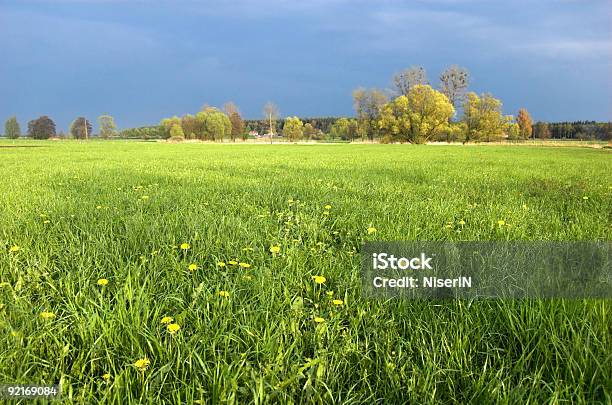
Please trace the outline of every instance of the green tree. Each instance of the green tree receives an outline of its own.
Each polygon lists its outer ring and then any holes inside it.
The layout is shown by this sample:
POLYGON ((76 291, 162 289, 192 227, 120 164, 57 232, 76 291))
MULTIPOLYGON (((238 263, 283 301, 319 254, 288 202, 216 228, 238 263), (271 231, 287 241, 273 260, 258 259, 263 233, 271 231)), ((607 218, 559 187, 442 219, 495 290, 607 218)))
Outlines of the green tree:
POLYGON ((16 118, 16 116, 13 116, 6 120, 5 125, 5 130, 4 132, 6 137, 10 139, 16 139, 20 137, 21 135, 21 131, 20 126, 16 118))
POLYGON ((98 121, 100 136, 106 139, 117 135, 117 129, 113 117, 109 115, 102 115, 98 117, 98 121))
POLYGON ((183 129, 179 124, 175 124, 171 127, 170 132, 170 139, 184 139, 185 137, 183 129))
POLYGON ((56 129, 55 124, 53 120, 47 116, 42 116, 34 120, 28 121, 28 136, 34 139, 47 139, 56 135, 56 129))
POLYGON ((300 140, 303 136, 303 124, 301 120, 297 117, 286 117, 283 128, 283 134, 291 141, 295 141, 300 140))
POLYGON ((163 127, 164 131, 164 137, 167 138, 171 136, 170 133, 171 130, 174 125, 181 125, 181 120, 178 116, 174 116, 170 118, 165 118, 161 120, 160 125, 163 127))
POLYGON ((396 140, 401 142, 418 143, 425 143, 431 138, 449 130, 449 121, 454 114, 454 109, 445 95, 428 85, 416 85, 411 88, 406 96, 400 96, 383 107, 378 125, 388 140, 396 140))
POLYGON ((215 141, 222 140, 231 135, 232 125, 228 117, 221 111, 215 108, 209 107, 203 111, 196 113, 196 119, 201 126, 202 130, 202 139, 206 139, 215 141))
POLYGON ((349 139, 350 121, 346 118, 340 118, 333 124, 330 131, 330 135, 332 139, 341 138, 339 139, 345 140, 349 139))
POLYGON ((507 122, 505 118, 502 114, 502 105, 500 100, 496 99, 491 94, 483 94, 479 97, 476 93, 470 92, 467 96, 463 108, 463 120, 466 125, 464 142, 475 141, 491 141, 501 139, 504 135, 507 128, 507 122))
POLYGON ((76 139, 87 139, 91 136, 92 132, 92 126, 90 122, 84 117, 79 117, 73 121, 70 127, 69 131, 72 137, 76 139))
POLYGON ((531 137, 532 133, 532 119, 528 111, 524 108, 520 108, 517 117, 517 122, 519 126, 520 130, 520 135, 522 139, 527 139, 531 137))

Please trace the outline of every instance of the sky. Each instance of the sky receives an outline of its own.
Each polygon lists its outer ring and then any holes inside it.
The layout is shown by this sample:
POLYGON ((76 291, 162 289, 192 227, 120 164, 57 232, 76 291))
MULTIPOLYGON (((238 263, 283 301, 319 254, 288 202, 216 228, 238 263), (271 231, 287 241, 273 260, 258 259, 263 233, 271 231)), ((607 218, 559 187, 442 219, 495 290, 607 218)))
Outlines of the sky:
POLYGON ((454 64, 467 68, 471 74, 470 91, 491 93, 502 101, 505 114, 514 114, 525 106, 536 120, 550 121, 581 120, 612 121, 612 2, 608 0, 411 0, 212 0, 0 0, 0 121, 16 115, 24 131, 28 120, 48 114, 65 133, 74 117, 85 116, 93 122, 101 114, 112 114, 119 128, 156 124, 164 117, 198 112, 204 104, 219 106, 230 100, 237 104, 245 118, 260 118, 266 101, 276 102, 282 116, 346 116, 353 115, 351 93, 357 87, 391 88, 391 76, 408 66, 423 65, 431 84, 438 87, 441 70, 454 64))

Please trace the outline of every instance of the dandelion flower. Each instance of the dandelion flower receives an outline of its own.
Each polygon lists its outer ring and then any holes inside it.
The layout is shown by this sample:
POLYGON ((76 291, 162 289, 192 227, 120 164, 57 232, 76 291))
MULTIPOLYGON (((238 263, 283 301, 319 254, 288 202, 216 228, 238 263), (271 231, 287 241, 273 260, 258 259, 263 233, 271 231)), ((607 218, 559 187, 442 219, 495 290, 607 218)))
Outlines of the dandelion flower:
POLYGON ((167 329, 169 333, 173 335, 177 333, 180 329, 180 325, 179 325, 175 323, 171 323, 167 325, 167 329))
POLYGON ((102 377, 107 383, 110 379, 111 375, 108 373, 106 373, 102 375, 102 377))
POLYGON ((103 208, 101 207, 103 206, 98 205, 97 207, 96 205, 96 209, 98 209, 98 210, 103 208))
POLYGON ((188 268, 190 271, 194 271, 198 269, 198 268, 197 264, 193 263, 191 263, 188 267, 188 268))
POLYGON ((332 207, 332 206, 328 204, 329 205, 325 205, 324 207, 326 210, 330 210, 332 207))
POLYGON ((462 225, 466 225, 464 224, 466 223, 463 219, 459 221, 459 224, 462 225))
POLYGON ((588 200, 589 198, 589 197, 585 195, 585 196, 582 197, 583 200, 588 200))
POLYGON ((227 265, 225 264, 227 263, 221 261, 217 262, 217 266, 220 267, 224 267, 227 265))
POLYGON ((143 372, 144 371, 150 366, 150 360, 146 357, 137 360, 134 364, 135 367, 139 369, 139 371, 143 372))
POLYGON ((329 211, 325 211, 324 210, 323 215, 330 215, 330 212, 329 211))
POLYGON ((50 223, 50 220, 45 220, 44 219, 43 224, 47 224, 50 223))
POLYGON ((377 232, 377 229, 374 227, 370 227, 367 229, 367 233, 369 234, 373 234, 377 232))
POLYGON ((219 296, 226 298, 228 298, 230 294, 228 293, 230 292, 224 291, 220 291, 218 292, 219 296))
POLYGON ((41 312, 40 316, 44 319, 46 320, 50 320, 55 318, 57 316, 52 312, 48 312, 44 311, 46 312, 41 312))
POLYGON ((274 254, 278 254, 279 253, 281 249, 279 245, 274 245, 269 248, 270 252, 274 254))
POLYGON ((18 252, 21 248, 19 246, 15 245, 13 246, 9 249, 11 253, 12 252, 18 252))
POLYGON ((504 224, 506 223, 505 220, 501 220, 501 219, 497 221, 497 224, 500 226, 506 225, 504 224))
POLYGON ((314 320, 316 323, 321 323, 325 321, 324 318, 320 317, 315 317, 314 320))
POLYGON ((236 265, 239 263, 235 260, 230 260, 228 263, 231 265, 236 265))
POLYGON ((334 291, 327 291, 326 294, 327 296, 332 297, 334 295, 334 291))
POLYGON ((240 267, 245 268, 249 268, 252 266, 249 263, 241 262, 239 264, 240 267))
POLYGON ((331 302, 335 305, 342 305, 344 304, 343 300, 337 299, 335 299, 331 302))
POLYGON ((102 278, 97 280, 97 284, 100 286, 105 286, 109 284, 109 280, 104 278, 102 278))
POLYGON ((188 250, 190 247, 191 246, 187 243, 183 243, 180 245, 180 249, 183 250, 188 250))
POLYGON ((314 281, 318 284, 322 284, 326 282, 326 278, 325 277, 320 275, 315 275, 317 276, 313 276, 314 281))
POLYGON ((173 318, 169 316, 165 316, 161 319, 160 323, 166 325, 167 325, 173 322, 173 318))
POLYGON ((244 274, 243 279, 248 281, 252 280, 252 276, 249 275, 245 275, 244 274))

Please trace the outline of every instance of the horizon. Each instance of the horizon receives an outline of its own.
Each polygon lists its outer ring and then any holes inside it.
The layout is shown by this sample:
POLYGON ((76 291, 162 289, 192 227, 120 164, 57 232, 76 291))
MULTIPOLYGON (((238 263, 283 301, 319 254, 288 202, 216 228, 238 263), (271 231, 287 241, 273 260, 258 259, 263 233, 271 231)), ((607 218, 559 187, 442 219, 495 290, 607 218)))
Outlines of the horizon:
POLYGON ((261 119, 263 105, 270 100, 278 105, 282 116, 317 117, 353 116, 351 93, 357 87, 391 88, 391 75, 413 65, 425 66, 431 86, 438 87, 438 76, 445 67, 455 64, 467 68, 471 74, 470 92, 491 93, 502 101, 504 114, 515 116, 520 107, 528 108, 535 121, 611 121, 611 69, 610 6, 606 1, 547 0, 534 5, 524 1, 511 4, 492 4, 478 0, 454 0, 418 1, 407 6, 391 0, 376 4, 338 0, 300 4, 279 0, 216 2, 130 2, 119 0, 3 1, 0 17, 0 35, 8 39, 0 44, 5 61, 0 68, 0 120, 15 115, 25 133, 27 122, 45 114, 55 121, 58 131, 68 132, 68 125, 78 116, 88 117, 97 133, 97 117, 106 113, 114 117, 119 129, 155 125, 164 117, 196 113, 204 103, 220 107, 228 100, 236 103, 246 119, 261 119))

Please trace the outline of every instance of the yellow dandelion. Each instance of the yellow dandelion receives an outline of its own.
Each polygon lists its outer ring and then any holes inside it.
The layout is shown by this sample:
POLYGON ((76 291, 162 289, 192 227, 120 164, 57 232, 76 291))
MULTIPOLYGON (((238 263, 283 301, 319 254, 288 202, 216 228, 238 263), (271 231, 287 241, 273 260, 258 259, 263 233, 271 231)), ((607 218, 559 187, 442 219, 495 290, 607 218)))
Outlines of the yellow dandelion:
POLYGON ((98 210, 103 208, 101 207, 103 206, 98 205, 97 207, 96 205, 96 209, 98 209, 98 210))
POLYGON ((15 253, 13 252, 17 252, 21 250, 21 248, 19 246, 15 245, 13 246, 9 249, 9 251, 15 253))
POLYGON ((111 376, 109 373, 106 373, 102 375, 102 377, 107 383, 110 380, 111 376))
POLYGON ((324 318, 320 317, 314 317, 314 321, 317 323, 321 323, 325 321, 324 318))
POLYGON ((463 220, 460 220, 459 223, 459 225, 464 225, 467 223, 463 220))
POLYGON ((501 219, 497 221, 497 224, 500 226, 506 225, 504 224, 506 223, 505 220, 501 220, 501 219))
POLYGON ((134 365, 138 370, 142 372, 146 370, 150 365, 151 364, 150 360, 146 357, 139 359, 134 363, 134 365))
POLYGON ((44 319, 46 320, 50 320, 55 318, 57 316, 52 312, 48 312, 44 311, 46 312, 41 312, 40 316, 44 319))
POLYGON ((161 319, 160 323, 166 325, 171 324, 173 322, 173 318, 169 316, 165 316, 161 319))
POLYGON ((188 267, 188 268, 190 271, 194 271, 198 269, 198 268, 197 264, 193 263, 191 263, 188 267))
POLYGON ((327 291, 326 294, 327 296, 332 297, 334 295, 334 291, 327 291))
POLYGON ((50 223, 50 220, 45 220, 44 219, 43 224, 47 224, 50 223))
POLYGON ((249 268, 252 266, 249 263, 241 262, 239 264, 240 267, 245 268, 249 268))
POLYGON ((278 254, 279 253, 281 249, 279 245, 274 245, 269 248, 269 251, 274 254, 278 254))
POLYGON ((367 233, 369 234, 373 234, 377 232, 377 229, 374 227, 370 227, 367 229, 367 233))
POLYGON ((183 243, 180 245, 180 249, 183 250, 188 250, 190 247, 191 246, 187 243, 183 243))
POLYGON ((583 200, 588 200, 589 198, 589 197, 585 195, 585 196, 582 197, 583 200))
POLYGON ((344 304, 343 300, 337 299, 335 299, 331 302, 335 305, 342 305, 344 304))
POLYGON ((97 284, 100 286, 105 286, 109 284, 109 280, 104 278, 101 278, 97 280, 97 284))
POLYGON ((326 278, 325 277, 320 275, 315 275, 317 276, 313 276, 314 281, 318 284, 322 284, 326 282, 326 278))
POLYGON ((217 262, 217 266, 220 267, 224 267, 227 265, 225 264, 227 263, 221 261, 217 262))
POLYGON ((326 210, 330 210, 332 207, 332 206, 328 204, 329 205, 325 205, 324 207, 326 210))
POLYGON ((169 333, 173 335, 177 333, 180 329, 180 325, 179 325, 175 323, 171 323, 167 325, 167 329, 169 333))
POLYGON ((228 263, 231 265, 236 265, 239 263, 235 260, 230 260, 228 263))
POLYGON ((229 298, 230 295, 229 292, 225 291, 220 291, 218 292, 219 296, 226 298, 229 298))
POLYGON ((291 199, 289 199, 286 201, 290 204, 294 202, 294 200, 290 198, 291 199))
POLYGON ((323 215, 330 215, 330 212, 329 211, 325 211, 324 210, 323 215))

